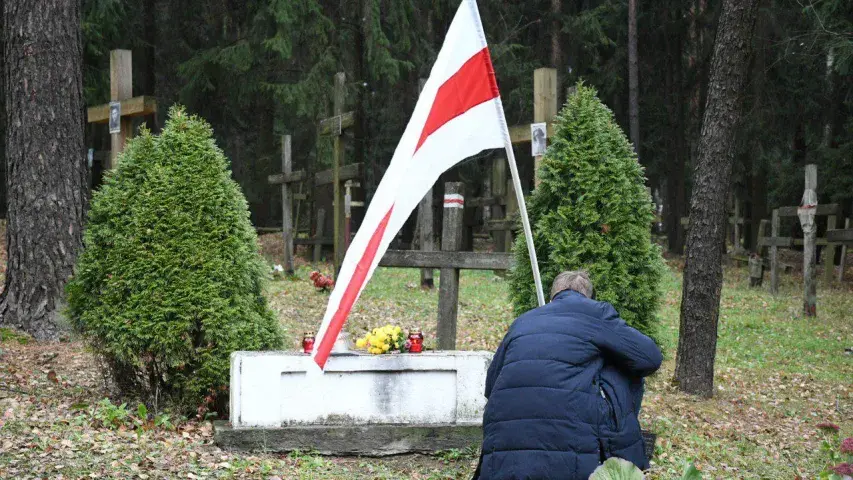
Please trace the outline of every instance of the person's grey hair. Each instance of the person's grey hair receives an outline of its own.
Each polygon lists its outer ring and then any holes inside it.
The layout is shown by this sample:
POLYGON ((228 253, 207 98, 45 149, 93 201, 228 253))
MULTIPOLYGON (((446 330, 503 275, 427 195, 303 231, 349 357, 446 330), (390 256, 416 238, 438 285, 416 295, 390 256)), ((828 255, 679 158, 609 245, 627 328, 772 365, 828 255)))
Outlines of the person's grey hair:
POLYGON ((570 290, 577 292, 588 298, 592 298, 593 294, 593 286, 586 271, 568 271, 560 273, 553 282, 551 290, 551 300, 558 294, 563 291, 570 290))

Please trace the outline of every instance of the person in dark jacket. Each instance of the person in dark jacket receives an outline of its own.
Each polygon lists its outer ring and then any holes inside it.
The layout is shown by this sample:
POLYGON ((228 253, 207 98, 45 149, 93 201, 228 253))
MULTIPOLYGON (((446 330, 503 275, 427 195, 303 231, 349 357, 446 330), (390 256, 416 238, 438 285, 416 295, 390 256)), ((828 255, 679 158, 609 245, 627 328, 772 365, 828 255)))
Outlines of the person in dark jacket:
POLYGON ((618 457, 632 462, 642 469, 648 469, 638 417, 643 391, 643 378, 657 371, 662 361, 661 352, 653 340, 627 325, 609 303, 592 300, 593 288, 586 272, 564 272, 554 280, 549 304, 525 313, 514 322, 496 352, 488 371, 485 392, 487 400, 483 421, 484 437, 480 462, 474 477, 484 480, 537 479, 587 479, 606 458, 618 457))

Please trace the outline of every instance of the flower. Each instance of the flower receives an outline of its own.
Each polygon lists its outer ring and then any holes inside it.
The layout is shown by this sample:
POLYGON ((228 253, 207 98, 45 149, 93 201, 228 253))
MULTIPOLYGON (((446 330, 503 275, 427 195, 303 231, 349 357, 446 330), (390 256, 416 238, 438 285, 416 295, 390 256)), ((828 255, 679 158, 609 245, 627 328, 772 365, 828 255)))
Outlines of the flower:
POLYGON ((837 425, 829 422, 818 423, 817 428, 828 432, 838 432, 841 428, 837 425))
POLYGON ((849 463, 842 463, 830 469, 835 473, 842 476, 853 476, 853 464, 849 463))
POLYGON ((842 441, 840 449, 841 453, 846 454, 853 455, 853 437, 848 437, 842 441))
POLYGON ((366 347, 367 343, 367 339, 363 338, 356 340, 356 344, 357 348, 362 348, 366 347))

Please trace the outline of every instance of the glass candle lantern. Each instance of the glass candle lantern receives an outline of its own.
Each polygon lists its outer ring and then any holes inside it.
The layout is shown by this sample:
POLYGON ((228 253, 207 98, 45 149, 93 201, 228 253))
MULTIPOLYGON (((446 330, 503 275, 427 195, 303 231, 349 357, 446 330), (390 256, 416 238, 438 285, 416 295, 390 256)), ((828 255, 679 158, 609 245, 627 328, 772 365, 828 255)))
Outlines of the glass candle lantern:
POLYGON ((408 338, 411 345, 409 351, 411 353, 421 353, 423 350, 423 343, 424 337, 421 331, 419 330, 410 332, 408 338))
POLYGON ((315 340, 315 336, 313 332, 308 332, 304 334, 302 342, 303 351, 305 354, 309 354, 313 351, 315 340))

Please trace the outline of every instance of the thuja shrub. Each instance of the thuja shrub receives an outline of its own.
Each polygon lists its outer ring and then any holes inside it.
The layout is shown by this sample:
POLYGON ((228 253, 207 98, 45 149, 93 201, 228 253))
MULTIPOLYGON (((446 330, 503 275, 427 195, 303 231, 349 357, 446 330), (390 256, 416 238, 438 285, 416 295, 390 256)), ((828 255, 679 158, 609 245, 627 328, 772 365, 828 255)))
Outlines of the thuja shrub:
POLYGON ((155 401, 168 398, 183 408, 194 408, 226 397, 231 351, 274 349, 283 344, 279 328, 262 292, 268 271, 258 252, 257 236, 250 222, 247 203, 237 184, 232 180, 227 160, 214 141, 211 128, 204 120, 173 107, 162 133, 158 137, 145 130, 128 144, 115 170, 107 174, 102 188, 93 195, 84 240, 84 249, 67 289, 69 315, 74 326, 105 361, 123 393, 142 393, 155 401))
MULTIPOLYGON (((556 120, 555 135, 538 172, 542 182, 527 200, 537 254, 546 292, 554 278, 562 271, 584 269, 588 271, 594 286, 596 299, 612 303, 627 323, 647 334, 655 335, 656 312, 661 296, 660 284, 664 266, 659 248, 651 243, 650 229, 653 219, 653 204, 645 184, 644 171, 638 161, 630 143, 614 119, 612 112, 598 99, 594 88, 579 84, 556 120)), ((524 237, 518 234, 514 249, 516 267, 511 275, 511 296, 517 315, 537 306, 534 284, 524 237)))

